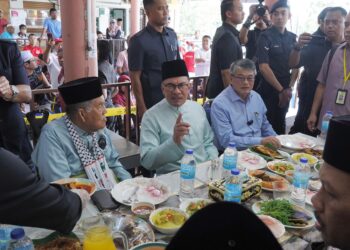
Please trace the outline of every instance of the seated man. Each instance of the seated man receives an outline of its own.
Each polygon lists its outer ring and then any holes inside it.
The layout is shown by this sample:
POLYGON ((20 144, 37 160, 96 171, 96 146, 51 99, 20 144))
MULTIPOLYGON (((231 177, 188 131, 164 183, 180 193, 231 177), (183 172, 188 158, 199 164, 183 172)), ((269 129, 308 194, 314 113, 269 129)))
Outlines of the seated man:
POLYGON ((262 99, 259 94, 252 90, 254 85, 254 81, 256 73, 256 68, 254 62, 248 59, 243 59, 233 63, 230 68, 231 78, 231 85, 222 91, 220 95, 216 97, 211 107, 211 121, 215 136, 215 142, 220 150, 224 150, 230 142, 235 142, 237 147, 243 148, 258 144, 269 144, 276 148, 280 147, 280 142, 275 136, 277 135, 268 121, 266 115, 266 108, 262 99))
POLYGON ((71 232, 81 215, 83 208, 89 199, 88 193, 84 190, 75 190, 77 195, 59 185, 50 185, 42 179, 38 178, 30 169, 19 157, 0 147, 0 160, 1 164, 0 173, 0 223, 45 228, 59 231, 65 233, 71 232))
POLYGON ((183 60, 176 60, 163 63, 162 68, 162 84, 161 88, 165 98, 146 112, 143 117, 141 127, 141 139, 140 143, 141 155, 141 165, 150 170, 156 170, 157 174, 162 174, 180 169, 180 161, 184 154, 186 149, 193 149, 195 158, 197 163, 206 161, 217 158, 218 152, 216 148, 213 144, 213 133, 208 122, 204 109, 195 102, 187 100, 190 88, 189 83, 188 71, 183 60))
MULTIPOLYGON (((341 249, 350 249, 350 232, 349 228, 350 220, 350 164, 349 160, 350 134, 350 115, 333 118, 330 122, 323 155, 324 163, 320 170, 320 179, 322 184, 322 188, 318 192, 312 199, 312 203, 315 211, 315 216, 317 220, 316 228, 321 231, 324 240, 326 244, 341 249)), ((321 246, 316 247, 315 243, 312 249, 326 249, 321 246)))
POLYGON ((122 180, 131 178, 130 174, 125 170, 118 160, 118 153, 113 145, 109 135, 110 131, 105 128, 106 124, 106 119, 105 115, 106 111, 101 85, 99 79, 95 77, 89 77, 72 81, 60 86, 59 91, 66 106, 66 111, 67 115, 44 126, 37 145, 32 155, 32 159, 34 163, 38 168, 40 175, 50 182, 63 178, 82 175, 87 175, 89 179, 95 182, 98 188, 104 188, 111 189, 114 179, 109 169, 113 170, 114 174, 122 180))

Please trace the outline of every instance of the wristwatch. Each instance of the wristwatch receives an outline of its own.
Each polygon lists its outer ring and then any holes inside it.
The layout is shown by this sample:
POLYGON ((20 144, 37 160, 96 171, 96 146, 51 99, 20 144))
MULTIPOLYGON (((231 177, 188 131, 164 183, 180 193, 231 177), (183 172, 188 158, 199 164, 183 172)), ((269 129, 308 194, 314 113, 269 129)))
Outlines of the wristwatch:
POLYGON ((19 93, 19 89, 14 85, 10 85, 11 91, 12 91, 12 95, 11 100, 13 100, 19 93))

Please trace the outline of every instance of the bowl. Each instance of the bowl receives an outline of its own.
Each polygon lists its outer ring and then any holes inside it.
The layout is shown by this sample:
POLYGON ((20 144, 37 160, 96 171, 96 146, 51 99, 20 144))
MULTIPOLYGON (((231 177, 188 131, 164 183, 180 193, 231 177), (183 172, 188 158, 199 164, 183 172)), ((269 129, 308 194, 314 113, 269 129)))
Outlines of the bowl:
POLYGON ((308 160, 308 164, 311 168, 312 167, 318 162, 318 158, 309 154, 305 153, 295 153, 291 155, 292 160, 297 164, 301 163, 300 162, 301 157, 302 158, 306 158, 308 160))
POLYGON ((155 209, 155 205, 151 203, 145 202, 136 202, 138 203, 133 203, 131 207, 131 211, 132 211, 134 215, 143 219, 148 219, 150 215, 155 209))
POLYGON ((165 250, 167 245, 166 243, 160 242, 147 242, 149 243, 142 244, 134 247, 129 250, 165 250))
POLYGON ((164 234, 175 234, 178 230, 184 224, 188 217, 188 216, 185 212, 178 208, 170 207, 163 207, 157 209, 150 214, 149 220, 152 226, 158 231, 164 234))

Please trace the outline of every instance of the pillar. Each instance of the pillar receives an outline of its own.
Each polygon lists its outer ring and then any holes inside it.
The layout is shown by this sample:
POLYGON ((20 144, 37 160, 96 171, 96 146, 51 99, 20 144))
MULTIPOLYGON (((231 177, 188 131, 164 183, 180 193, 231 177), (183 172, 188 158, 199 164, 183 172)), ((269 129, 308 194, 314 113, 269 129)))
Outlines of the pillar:
POLYGON ((61 0, 62 34, 64 51, 64 72, 65 82, 71 81, 83 77, 98 76, 97 63, 96 23, 95 10, 95 0, 61 0))
POLYGON ((132 35, 136 33, 140 30, 140 4, 139 0, 131 0, 131 13, 130 18, 131 28, 131 32, 130 34, 132 35))

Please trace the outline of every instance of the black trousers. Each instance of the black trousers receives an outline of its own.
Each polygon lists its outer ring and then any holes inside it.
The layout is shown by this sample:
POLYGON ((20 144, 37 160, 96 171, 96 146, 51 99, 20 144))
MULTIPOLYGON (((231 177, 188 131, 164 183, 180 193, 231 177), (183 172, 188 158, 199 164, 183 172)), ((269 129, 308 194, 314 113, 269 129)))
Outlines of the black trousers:
POLYGON ((286 130, 286 120, 285 122, 286 115, 288 111, 289 105, 283 108, 278 107, 279 102, 279 98, 277 93, 272 93, 268 96, 264 96, 263 99, 267 109, 267 113, 266 113, 268 121, 270 122, 275 132, 280 135, 285 134, 286 130))

